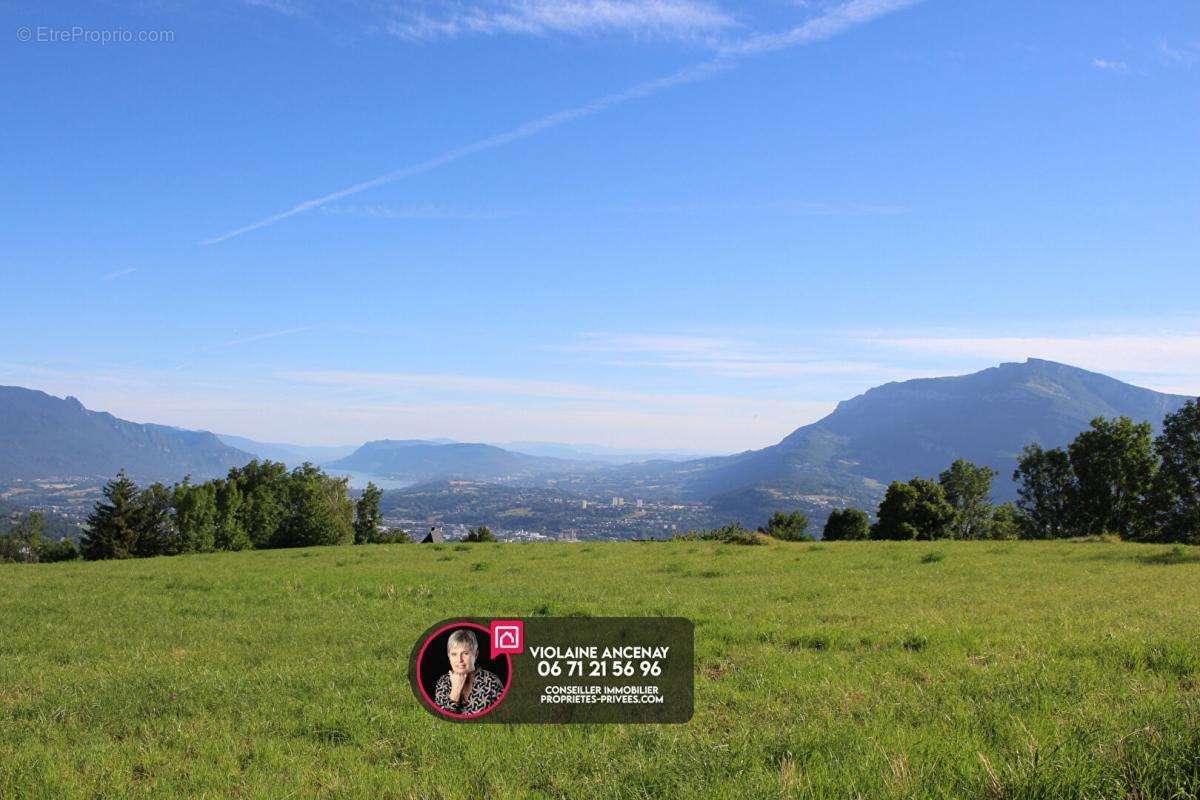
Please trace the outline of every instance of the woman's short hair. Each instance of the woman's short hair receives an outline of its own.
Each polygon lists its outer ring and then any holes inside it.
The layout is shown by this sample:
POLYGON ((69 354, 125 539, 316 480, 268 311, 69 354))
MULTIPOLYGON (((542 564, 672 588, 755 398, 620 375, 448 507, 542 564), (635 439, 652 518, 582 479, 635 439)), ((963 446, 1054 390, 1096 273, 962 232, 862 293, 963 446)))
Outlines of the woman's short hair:
POLYGON ((447 650, 457 645, 465 645, 470 649, 473 655, 477 656, 479 652, 479 646, 477 638, 474 632, 470 629, 463 628, 454 631, 450 636, 447 643, 447 650))

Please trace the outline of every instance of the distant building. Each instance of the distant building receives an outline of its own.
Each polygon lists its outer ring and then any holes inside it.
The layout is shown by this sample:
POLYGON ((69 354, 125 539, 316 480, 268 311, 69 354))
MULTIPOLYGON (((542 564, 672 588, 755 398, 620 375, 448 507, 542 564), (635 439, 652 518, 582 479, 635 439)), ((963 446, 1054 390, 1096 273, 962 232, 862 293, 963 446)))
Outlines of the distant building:
POLYGON ((581 501, 581 509, 585 511, 588 507, 588 502, 586 499, 581 501))
POLYGON ((421 543, 444 543, 444 538, 440 529, 435 527, 431 527, 428 534, 421 540, 421 543))
POLYGON ((636 500, 636 508, 641 510, 644 506, 643 500, 640 498, 636 500))

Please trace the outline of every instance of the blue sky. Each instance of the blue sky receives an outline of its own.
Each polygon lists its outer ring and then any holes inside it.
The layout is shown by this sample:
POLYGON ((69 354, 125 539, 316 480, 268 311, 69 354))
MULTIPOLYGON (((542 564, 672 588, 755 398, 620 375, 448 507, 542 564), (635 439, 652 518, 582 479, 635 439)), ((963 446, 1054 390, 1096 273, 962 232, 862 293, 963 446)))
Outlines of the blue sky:
POLYGON ((837 401, 889 380, 965 372, 1034 355, 1072 363, 1163 390, 1200 395, 1200 3, 1190 2, 965 2, 905 0, 706 2, 699 0, 464 0, 455 3, 147 1, 3 5, 3 195, 0 383, 37 387, 128 418, 315 445, 423 436, 492 441, 521 439, 728 452, 767 444, 829 411, 837 401))

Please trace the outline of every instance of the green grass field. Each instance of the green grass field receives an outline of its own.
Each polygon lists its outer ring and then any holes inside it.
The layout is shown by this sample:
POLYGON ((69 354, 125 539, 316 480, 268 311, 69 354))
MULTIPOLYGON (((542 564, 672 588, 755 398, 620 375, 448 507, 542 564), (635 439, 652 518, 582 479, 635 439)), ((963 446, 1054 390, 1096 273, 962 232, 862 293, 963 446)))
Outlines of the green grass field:
POLYGON ((665 543, 336 547, 42 566, 0 565, 0 797, 462 797, 1041 797, 1182 798, 1200 795, 1200 550, 1101 542, 775 543, 761 548, 674 541, 665 543), (434 621, 453 616, 683 615, 696 621, 696 715, 686 726, 506 726, 445 724, 420 709, 406 682, 407 659, 415 637, 434 621))

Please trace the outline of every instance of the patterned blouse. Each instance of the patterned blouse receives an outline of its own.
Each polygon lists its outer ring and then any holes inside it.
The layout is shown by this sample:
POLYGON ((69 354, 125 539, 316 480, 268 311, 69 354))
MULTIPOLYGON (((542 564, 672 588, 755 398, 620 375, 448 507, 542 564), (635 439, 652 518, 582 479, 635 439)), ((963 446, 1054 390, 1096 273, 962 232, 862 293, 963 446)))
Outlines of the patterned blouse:
POLYGON ((434 700, 437 706, 447 711, 457 714, 471 715, 478 714, 490 708, 500 697, 504 689, 504 684, 496 674, 484 669, 478 669, 466 703, 455 704, 451 702, 451 681, 449 673, 442 675, 438 680, 435 686, 434 700))

